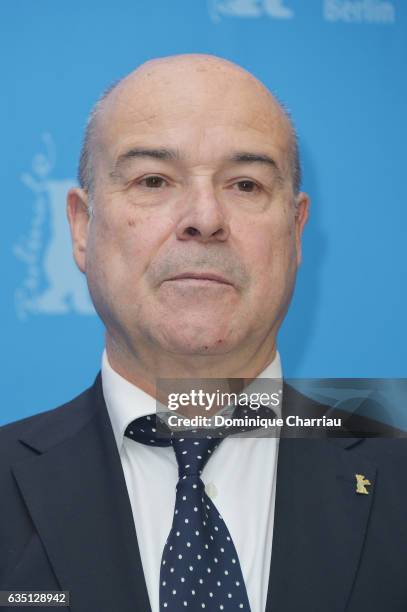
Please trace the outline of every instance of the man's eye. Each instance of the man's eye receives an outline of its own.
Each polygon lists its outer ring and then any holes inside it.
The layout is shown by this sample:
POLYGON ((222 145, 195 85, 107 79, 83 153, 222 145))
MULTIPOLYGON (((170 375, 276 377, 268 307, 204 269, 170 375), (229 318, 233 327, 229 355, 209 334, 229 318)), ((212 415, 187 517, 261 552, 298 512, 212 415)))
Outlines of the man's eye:
POLYGON ((138 183, 148 188, 159 188, 163 187, 166 182, 165 179, 159 176, 152 175, 144 178, 138 183))
POLYGON ((240 191, 249 192, 253 192, 257 190, 258 190, 258 186, 254 181, 248 180, 243 180, 236 183, 237 186, 240 191))

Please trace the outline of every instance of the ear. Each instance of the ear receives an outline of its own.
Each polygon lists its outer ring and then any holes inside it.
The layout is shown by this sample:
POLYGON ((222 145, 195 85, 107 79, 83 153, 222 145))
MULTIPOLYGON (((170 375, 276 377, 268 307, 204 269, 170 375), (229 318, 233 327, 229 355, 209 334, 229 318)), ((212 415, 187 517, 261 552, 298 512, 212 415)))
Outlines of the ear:
POLYGON ((88 207, 88 195, 83 189, 77 188, 73 188, 69 190, 67 197, 67 214, 70 227, 73 251, 73 255, 76 263, 81 272, 85 273, 86 269, 86 250, 88 234, 88 229, 90 218, 88 207))
POLYGON ((302 258, 302 248, 301 239, 303 230, 306 223, 308 219, 310 203, 310 199, 308 195, 304 192, 300 192, 295 198, 296 215, 295 224, 296 243, 297 257, 297 266, 299 266, 301 262, 302 258))

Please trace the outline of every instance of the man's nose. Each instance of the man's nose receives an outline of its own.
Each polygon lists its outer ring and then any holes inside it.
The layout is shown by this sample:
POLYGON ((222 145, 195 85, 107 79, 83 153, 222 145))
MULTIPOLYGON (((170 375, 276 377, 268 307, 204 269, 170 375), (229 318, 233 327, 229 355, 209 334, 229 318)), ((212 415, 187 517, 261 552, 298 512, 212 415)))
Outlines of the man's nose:
POLYGON ((211 242, 224 241, 228 238, 230 233, 229 224, 223 206, 219 201, 213 186, 209 184, 197 186, 190 190, 184 204, 177 226, 176 234, 178 239, 183 240, 189 240, 193 239, 202 242, 211 242))

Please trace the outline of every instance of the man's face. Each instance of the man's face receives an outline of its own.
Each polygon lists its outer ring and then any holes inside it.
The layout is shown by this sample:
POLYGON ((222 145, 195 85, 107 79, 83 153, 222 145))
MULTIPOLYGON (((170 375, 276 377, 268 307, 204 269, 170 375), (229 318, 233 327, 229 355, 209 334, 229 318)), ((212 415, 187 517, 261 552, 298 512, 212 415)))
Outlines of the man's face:
POLYGON ((112 94, 98 122, 98 135, 95 140, 94 169, 95 175, 94 216, 88 224, 84 213, 77 210, 77 190, 70 195, 70 216, 78 265, 86 273, 91 294, 98 312, 115 342, 135 353, 145 345, 174 354, 209 355, 226 353, 273 337, 289 304, 300 256, 300 235, 306 219, 307 198, 300 195, 296 211, 291 179, 288 124, 280 109, 254 79, 234 69, 189 67, 182 64, 168 67, 157 65, 145 68, 112 94))

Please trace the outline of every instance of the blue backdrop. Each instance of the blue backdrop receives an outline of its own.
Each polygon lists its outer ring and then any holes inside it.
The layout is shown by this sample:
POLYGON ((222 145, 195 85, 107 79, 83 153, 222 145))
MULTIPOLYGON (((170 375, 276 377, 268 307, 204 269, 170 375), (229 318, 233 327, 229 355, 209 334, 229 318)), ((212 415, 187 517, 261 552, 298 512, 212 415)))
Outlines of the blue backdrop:
POLYGON ((70 398, 90 384, 98 370, 103 343, 103 329, 92 309, 83 279, 72 263, 65 211, 65 190, 74 182, 83 126, 92 104, 105 87, 151 57, 190 52, 212 53, 231 59, 254 73, 289 107, 298 129, 303 163, 303 187, 312 197, 311 217, 305 232, 303 261, 292 306, 281 332, 279 346, 286 377, 407 377, 405 250, 407 221, 405 193, 407 83, 407 3, 403 0, 140 0, 93 1, 17 0, 1 4, 3 160, 0 165, 3 200, 1 229, 2 291, 1 409, 0 424, 46 410, 70 398))

